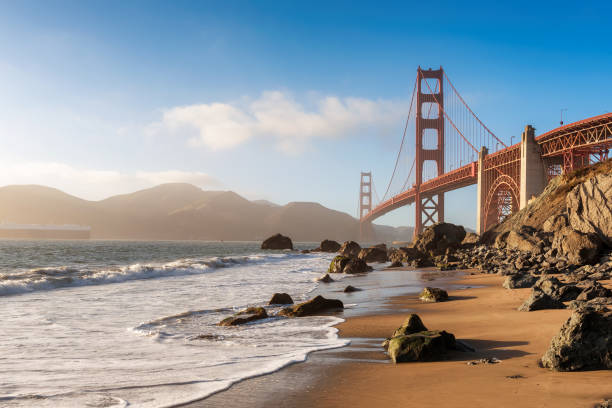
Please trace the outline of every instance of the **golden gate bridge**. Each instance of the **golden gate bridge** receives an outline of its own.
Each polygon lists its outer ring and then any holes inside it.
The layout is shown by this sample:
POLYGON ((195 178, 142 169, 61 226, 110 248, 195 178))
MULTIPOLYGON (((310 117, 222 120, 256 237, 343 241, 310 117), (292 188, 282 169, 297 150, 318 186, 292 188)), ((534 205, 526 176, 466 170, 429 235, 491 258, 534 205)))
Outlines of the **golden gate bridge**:
POLYGON ((481 234, 525 206, 530 198, 541 193, 552 177, 607 159, 612 141, 612 113, 596 116, 565 125, 537 136, 532 126, 526 125, 517 144, 506 143, 489 129, 472 110, 461 96, 442 68, 425 70, 418 67, 402 138, 392 173, 383 196, 376 204, 372 202, 373 181, 371 172, 362 172, 359 199, 359 215, 363 239, 372 235, 372 221, 400 207, 415 203, 415 237, 427 226, 444 220, 444 193, 477 184, 477 232, 481 234))

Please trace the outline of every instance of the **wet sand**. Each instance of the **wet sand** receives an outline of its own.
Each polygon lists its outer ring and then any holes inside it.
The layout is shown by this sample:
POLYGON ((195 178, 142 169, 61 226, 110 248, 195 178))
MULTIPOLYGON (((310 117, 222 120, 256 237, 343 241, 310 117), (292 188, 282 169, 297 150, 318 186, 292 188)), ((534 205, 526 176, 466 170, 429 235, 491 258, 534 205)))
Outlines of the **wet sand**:
MULTIPOLYGON (((612 372, 607 370, 567 373, 554 372, 538 367, 537 361, 547 348, 552 338, 572 312, 568 310, 547 310, 532 312, 518 312, 517 308, 529 294, 530 289, 507 290, 501 287, 502 277, 478 274, 464 276, 458 281, 443 280, 434 282, 436 286, 449 288, 450 301, 440 303, 421 303, 414 294, 393 297, 375 307, 352 316, 338 326, 340 336, 351 340, 351 345, 340 349, 313 353, 305 363, 295 364, 273 374, 244 381, 223 392, 188 406, 193 407, 344 407, 371 407, 383 404, 387 407, 449 406, 458 407, 590 407, 606 398, 612 398, 612 372), (449 360, 438 362, 391 364, 379 344, 398 327, 410 312, 418 313, 428 328, 447 330, 476 349, 474 353, 452 352, 449 360), (497 364, 467 365, 468 361, 494 357, 502 361, 497 364), (458 290, 466 286, 473 288, 458 290)), ((397 274, 406 272, 384 271, 376 274, 397 274)), ((357 286, 359 281, 354 279, 350 284, 357 286)), ((603 282, 610 287, 612 282, 603 282)))

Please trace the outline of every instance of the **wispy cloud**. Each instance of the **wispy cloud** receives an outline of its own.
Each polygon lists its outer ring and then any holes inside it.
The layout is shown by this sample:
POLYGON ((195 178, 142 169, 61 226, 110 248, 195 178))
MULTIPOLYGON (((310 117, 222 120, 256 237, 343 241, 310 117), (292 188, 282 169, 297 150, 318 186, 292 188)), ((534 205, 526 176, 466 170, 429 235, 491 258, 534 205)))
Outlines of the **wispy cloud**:
POLYGON ((341 98, 334 96, 314 96, 308 106, 299 102, 288 93, 279 91, 266 91, 253 101, 247 99, 233 103, 216 102, 208 104, 199 104, 175 107, 164 111, 162 120, 149 126, 148 131, 152 133, 160 132, 181 135, 187 137, 191 145, 207 147, 212 150, 230 149, 253 139, 269 139, 282 151, 292 153, 300 152, 314 139, 337 139, 367 129, 397 126, 406 114, 407 107, 404 102, 384 100, 371 100, 363 98, 341 98))
POLYGON ((15 184, 38 184, 53 187, 82 198, 95 200, 105 198, 112 195, 131 192, 163 183, 180 182, 189 183, 204 188, 217 188, 222 185, 219 181, 205 173, 175 170, 161 171, 140 171, 129 173, 114 171, 78 168, 72 166, 68 164, 55 162, 20 162, 22 163, 4 164, 0 169, 0 185, 15 184))

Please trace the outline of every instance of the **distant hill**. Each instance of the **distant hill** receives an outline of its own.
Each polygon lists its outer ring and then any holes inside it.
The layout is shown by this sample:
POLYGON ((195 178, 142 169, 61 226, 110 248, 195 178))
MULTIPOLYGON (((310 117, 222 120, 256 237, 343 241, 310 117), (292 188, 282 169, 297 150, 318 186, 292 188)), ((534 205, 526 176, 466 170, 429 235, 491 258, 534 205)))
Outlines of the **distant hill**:
MULTIPOLYGON (((99 201, 87 201, 49 187, 30 185, 7 186, 0 188, 0 221, 9 223, 40 224, 72 224, 87 225, 92 228, 91 238, 106 239, 184 240, 261 240, 277 232, 290 236, 294 241, 319 241, 326 238, 342 241, 352 239, 357 241, 359 233, 359 222, 348 214, 327 208, 317 203, 307 202, 293 202, 282 206, 263 200, 250 201, 231 191, 206 191, 192 185, 183 183, 170 183, 128 194, 118 195, 99 201)), ((412 227, 375 226, 378 241, 409 240, 412 235, 412 227)))

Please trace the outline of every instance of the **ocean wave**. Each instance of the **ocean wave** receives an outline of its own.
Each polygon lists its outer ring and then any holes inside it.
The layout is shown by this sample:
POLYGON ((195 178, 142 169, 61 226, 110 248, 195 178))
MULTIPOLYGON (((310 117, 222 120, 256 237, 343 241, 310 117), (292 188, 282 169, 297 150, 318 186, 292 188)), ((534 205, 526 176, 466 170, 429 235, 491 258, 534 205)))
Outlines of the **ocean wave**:
POLYGON ((269 262, 285 259, 290 256, 299 257, 304 255, 289 253, 285 254, 259 254, 240 256, 212 257, 197 259, 181 259, 165 263, 153 263, 149 264, 137 263, 129 265, 110 268, 91 269, 67 266, 39 268, 0 274, 0 297, 61 288, 117 283, 135 280, 149 279, 209 273, 221 268, 225 268, 254 263, 269 262))

